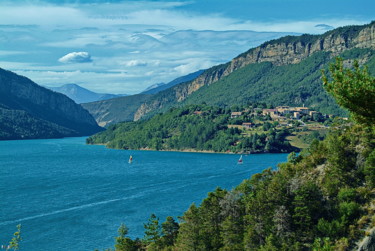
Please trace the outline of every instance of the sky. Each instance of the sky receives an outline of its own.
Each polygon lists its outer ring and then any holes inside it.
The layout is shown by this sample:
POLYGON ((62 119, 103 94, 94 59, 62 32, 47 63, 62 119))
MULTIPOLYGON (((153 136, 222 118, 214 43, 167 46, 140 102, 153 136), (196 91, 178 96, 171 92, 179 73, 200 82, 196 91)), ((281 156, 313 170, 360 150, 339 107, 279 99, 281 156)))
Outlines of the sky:
POLYGON ((27 77, 39 84, 48 87, 56 87, 66 84, 77 84, 94 92, 120 94, 136 94, 156 83, 166 83, 178 77, 219 64, 227 62, 239 54, 259 45, 266 41, 287 35, 312 34, 321 34, 331 29, 347 25, 357 25, 369 23, 375 19, 375 1, 371 0, 212 0, 115 1, 63 0, 20 0, 14 1, 0 0, 0 67, 27 77))

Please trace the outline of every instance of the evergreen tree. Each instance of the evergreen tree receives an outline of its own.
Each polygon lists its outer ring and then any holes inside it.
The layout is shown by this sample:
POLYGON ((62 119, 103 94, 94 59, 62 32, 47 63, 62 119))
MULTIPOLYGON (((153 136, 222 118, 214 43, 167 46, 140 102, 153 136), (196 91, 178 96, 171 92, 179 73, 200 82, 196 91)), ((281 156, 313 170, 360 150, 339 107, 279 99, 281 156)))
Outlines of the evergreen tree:
POLYGON ((177 250, 184 250, 201 251, 205 250, 203 244, 202 237, 200 229, 201 229, 202 223, 201 217, 199 213, 199 209, 193 203, 188 210, 184 214, 181 218, 182 222, 180 225, 179 233, 178 235, 176 244, 177 250))
POLYGON ((162 224, 162 232, 163 236, 162 238, 164 247, 165 246, 173 246, 176 240, 179 228, 179 224, 170 216, 169 216, 165 219, 167 220, 163 223, 162 224))
POLYGON ((137 250, 134 241, 133 241, 128 237, 125 236, 128 234, 128 229, 125 224, 121 224, 118 230, 119 237, 116 237, 115 250, 118 251, 133 251, 137 250))
POLYGON ((323 70, 323 82, 326 89, 331 95, 333 95, 339 105, 349 110, 356 121, 370 125, 375 125, 375 77, 373 77, 368 74, 367 67, 361 68, 360 69, 358 61, 354 61, 353 65, 354 69, 352 70, 344 68, 343 59, 338 57, 335 64, 330 65, 330 70, 332 77, 332 81, 329 81, 323 70))
POLYGON ((145 234, 143 240, 147 246, 148 244, 159 242, 161 237, 161 228, 159 224, 159 218, 157 218, 155 214, 151 214, 147 224, 144 224, 145 232, 145 234))

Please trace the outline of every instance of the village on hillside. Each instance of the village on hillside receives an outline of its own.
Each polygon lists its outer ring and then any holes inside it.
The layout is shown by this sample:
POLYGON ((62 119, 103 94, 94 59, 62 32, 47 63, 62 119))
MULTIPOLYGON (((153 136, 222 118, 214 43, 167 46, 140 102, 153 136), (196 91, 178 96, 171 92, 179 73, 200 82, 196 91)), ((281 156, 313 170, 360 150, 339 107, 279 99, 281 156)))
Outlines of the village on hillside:
POLYGON ((271 109, 267 108, 249 108, 236 111, 230 113, 230 120, 228 126, 230 128, 237 128, 241 130, 243 135, 247 136, 268 131, 273 129, 278 130, 282 130, 286 129, 291 133, 287 138, 293 146, 300 148, 306 148, 313 139, 320 139, 324 138, 327 131, 334 121, 344 121, 349 118, 341 118, 328 114, 323 114, 308 107, 277 106, 277 107, 271 109))
MULTIPOLYGON (((303 107, 277 106, 276 108, 272 109, 254 108, 250 109, 246 109, 242 111, 236 112, 231 112, 231 119, 241 118, 241 117, 250 115, 251 118, 258 118, 263 117, 262 120, 278 122, 277 126, 280 127, 304 126, 306 122, 320 122, 318 127, 327 127, 327 125, 323 125, 324 121, 331 120, 336 116, 332 115, 323 114, 313 110, 308 107, 303 107), (299 124, 295 122, 298 120, 299 124)), ((254 122, 243 122, 241 125, 244 129, 249 128, 253 128, 258 125, 254 122)), ((347 117, 342 119, 347 120, 347 117)))

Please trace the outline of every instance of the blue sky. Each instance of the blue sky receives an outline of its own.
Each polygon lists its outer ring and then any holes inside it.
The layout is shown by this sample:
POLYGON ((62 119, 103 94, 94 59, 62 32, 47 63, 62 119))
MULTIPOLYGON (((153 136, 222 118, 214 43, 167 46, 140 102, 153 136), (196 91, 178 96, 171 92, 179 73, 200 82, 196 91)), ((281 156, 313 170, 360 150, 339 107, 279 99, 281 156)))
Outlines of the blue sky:
POLYGON ((336 27, 369 23, 374 19, 375 1, 365 0, 317 0, 313 1, 297 0, 243 0, 131 1, 62 1, 58 0, 42 1, 8 1, 0 0, 0 67, 28 77, 39 84, 53 87, 68 83, 75 83, 97 92, 135 94, 156 83, 168 82, 177 77, 218 64, 226 62, 239 54, 268 40, 273 39, 289 34, 299 34, 304 33, 319 34, 336 27))

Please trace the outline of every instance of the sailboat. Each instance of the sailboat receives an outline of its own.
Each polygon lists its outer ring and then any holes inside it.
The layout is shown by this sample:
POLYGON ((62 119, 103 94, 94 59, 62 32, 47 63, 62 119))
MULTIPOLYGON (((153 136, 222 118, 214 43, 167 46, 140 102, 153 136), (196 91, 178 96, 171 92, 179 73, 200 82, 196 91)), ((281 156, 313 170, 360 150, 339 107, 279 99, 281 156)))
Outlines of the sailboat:
POLYGON ((237 163, 238 164, 243 164, 242 155, 241 155, 237 163))
POLYGON ((133 159, 132 155, 130 155, 128 162, 130 165, 132 163, 133 159))

